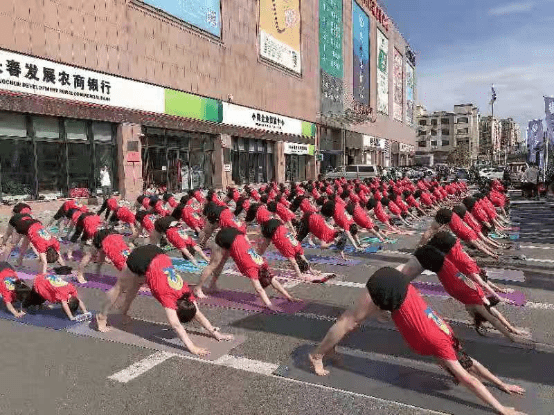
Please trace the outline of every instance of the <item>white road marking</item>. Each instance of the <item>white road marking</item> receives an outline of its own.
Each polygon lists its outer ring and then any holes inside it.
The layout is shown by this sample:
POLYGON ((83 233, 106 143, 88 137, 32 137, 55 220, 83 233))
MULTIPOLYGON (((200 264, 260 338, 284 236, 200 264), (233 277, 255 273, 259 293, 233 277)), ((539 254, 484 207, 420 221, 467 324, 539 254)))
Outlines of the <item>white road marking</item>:
POLYGON ((554 247, 535 246, 529 245, 521 245, 520 248, 531 249, 537 249, 550 250, 554 249, 554 247))
POLYGON ((159 351, 141 360, 136 362, 130 366, 108 377, 109 379, 123 383, 127 383, 136 378, 170 358, 176 356, 177 354, 161 351, 159 351))
POLYGON ((279 365, 261 361, 249 359, 244 357, 237 357, 230 355, 225 355, 214 361, 214 364, 237 369, 258 374, 269 376, 279 367, 279 365))

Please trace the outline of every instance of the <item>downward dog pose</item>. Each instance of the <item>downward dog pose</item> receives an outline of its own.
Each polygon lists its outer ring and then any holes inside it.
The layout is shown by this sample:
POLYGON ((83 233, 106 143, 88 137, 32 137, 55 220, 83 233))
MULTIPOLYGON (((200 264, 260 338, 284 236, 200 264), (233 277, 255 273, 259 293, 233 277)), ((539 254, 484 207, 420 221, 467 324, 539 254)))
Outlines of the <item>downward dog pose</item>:
POLYGON ((386 241, 386 237, 379 231, 379 227, 377 227, 369 217, 364 209, 356 202, 350 202, 346 207, 346 211, 350 214, 355 222, 360 228, 365 229, 376 236, 382 242, 386 241))
POLYGON ((328 218, 332 218, 335 224, 341 229, 342 229, 349 240, 356 250, 361 250, 361 244, 357 238, 358 228, 351 216, 347 213, 345 205, 331 200, 324 203, 321 210, 321 214, 328 218))
POLYGON ((324 217, 316 213, 307 213, 302 218, 298 224, 297 241, 302 242, 309 234, 313 234, 317 239, 321 240, 320 248, 324 249, 335 243, 337 248, 340 252, 341 257, 344 259, 344 250, 348 236, 342 231, 340 231, 327 223, 324 217))
POLYGON ((205 226, 205 222, 202 218, 194 209, 191 205, 187 203, 190 197, 186 196, 181 199, 181 203, 175 207, 171 215, 175 219, 184 221, 185 224, 193 230, 194 230, 197 236, 199 236, 205 226), (183 203, 183 199, 186 201, 183 203))
MULTIPOLYGON (((60 234, 62 230, 61 223, 65 220, 67 224, 69 218, 67 215, 68 211, 72 209, 77 209, 83 213, 88 211, 87 207, 83 205, 78 203, 74 200, 68 200, 63 203, 52 219, 46 226, 47 228, 51 227, 55 222, 59 229, 60 234)), ((69 236, 71 229, 67 232, 67 236, 69 236)))
POLYGON ((16 310, 13 305, 14 301, 19 300, 23 300, 18 296, 18 292, 16 289, 17 285, 21 283, 21 281, 12 266, 6 262, 0 262, 0 294, 8 311, 11 312, 14 317, 19 318, 26 314, 25 312, 16 310))
POLYGON ((205 261, 209 262, 209 258, 195 242, 191 237, 187 235, 185 230, 179 226, 179 223, 173 216, 158 218, 154 224, 154 231, 151 232, 150 240, 152 244, 158 244, 163 236, 165 236, 168 242, 174 247, 182 253, 183 258, 190 260, 194 265, 198 265, 192 253, 188 250, 192 249, 202 257, 205 261))
POLYGON ((240 220, 236 219, 230 209, 225 206, 219 205, 214 202, 209 202, 204 206, 203 214, 206 218, 208 222, 206 226, 202 237, 199 244, 203 248, 215 230, 219 228, 230 227, 235 228, 243 234, 246 234, 246 224, 242 223, 240 220))
POLYGON ((18 245, 21 238, 21 234, 16 231, 16 225, 22 221, 30 221, 33 219, 30 213, 16 213, 9 220, 6 232, 4 234, 0 243, 0 247, 4 247, 5 258, 4 260, 8 259, 14 246, 18 245))
POLYGON ((112 197, 105 199, 100 209, 97 213, 98 217, 99 216, 105 211, 106 211, 105 216, 105 220, 108 220, 109 216, 112 211, 116 211, 118 207, 118 202, 116 198, 112 197))
POLYGON ((51 304, 60 303, 69 320, 75 320, 75 313, 79 308, 83 314, 87 313, 86 307, 78 295, 76 288, 71 284, 56 275, 43 273, 36 276, 34 280, 32 290, 23 303, 23 307, 27 309, 30 307, 38 307, 47 301, 51 304))
POLYGON ((134 246, 137 238, 139 238, 145 229, 149 236, 150 236, 154 230, 154 224, 157 218, 157 216, 153 210, 139 210, 135 215, 135 231, 129 238, 131 245, 134 246))
POLYGON ((202 289, 203 285, 209 276, 212 275, 212 279, 210 287, 212 290, 216 290, 216 283, 229 256, 233 259, 238 269, 245 277, 249 278, 256 292, 269 309, 275 309, 264 289, 271 285, 289 301, 293 301, 298 300, 291 296, 273 276, 270 271, 266 261, 259 255, 255 251, 246 238, 245 235, 235 228, 226 227, 220 230, 217 234, 213 245, 210 264, 203 270, 198 284, 194 290, 194 294, 199 298, 205 298, 206 296, 202 289))
MULTIPOLYGON (((427 245, 417 249, 414 255, 421 266, 418 275, 425 269, 435 272, 447 293, 463 304, 470 315, 474 317, 476 329, 479 331, 482 322, 488 321, 499 331, 513 342, 522 342, 514 335, 525 335, 525 333, 519 331, 510 324, 493 306, 499 303, 497 296, 490 298, 485 297, 480 285, 484 283, 478 275, 474 274, 467 276, 461 273, 455 265, 440 251, 435 246, 427 245)), ((444 240, 438 245, 445 245, 444 240)), ((413 274, 408 277, 416 278, 413 274)))
POLYGON ((381 202, 374 198, 370 198, 367 203, 366 207, 369 213, 373 213, 376 218, 388 229, 382 231, 385 235, 391 233, 405 235, 409 233, 408 231, 404 231, 392 224, 392 220, 385 212, 382 207, 381 202))
POLYGON ((131 231, 131 235, 134 235, 136 231, 135 226, 136 219, 135 215, 132 211, 125 207, 121 207, 117 206, 113 211, 113 213, 110 219, 110 225, 114 226, 121 222, 129 226, 131 231))
POLYGON ((296 215, 281 202, 272 201, 267 204, 267 209, 272 213, 277 214, 289 230, 293 231, 294 229, 291 221, 296 218, 296 215))
POLYGON ((472 229, 477 236, 489 249, 489 251, 495 252, 496 249, 509 248, 509 245, 504 245, 486 236, 482 233, 483 227, 467 210, 464 205, 457 205, 452 208, 453 212, 467 225, 472 229))
POLYGON ((130 252, 130 248, 125 242, 122 236, 113 230, 103 229, 95 233, 92 241, 93 249, 86 252, 79 265, 76 275, 77 280, 81 283, 85 283, 84 271, 92 258, 96 257, 97 265, 96 273, 99 275, 103 264, 107 257, 117 270, 122 271, 125 265, 126 260, 130 252))
POLYGON ((498 254, 489 248, 482 242, 480 240, 477 235, 457 214, 446 208, 442 208, 436 213, 435 220, 424 234, 417 246, 422 246, 428 242, 430 238, 439 231, 443 230, 447 227, 451 229, 460 239, 473 246, 474 246, 488 256, 498 259, 498 254))
POLYGON ((129 322, 130 318, 127 314, 132 302, 136 297, 141 285, 146 283, 150 289, 153 296, 165 309, 167 320, 189 351, 193 354, 201 356, 209 355, 209 351, 198 347, 191 340, 182 324, 189 322, 194 319, 204 327, 217 341, 234 339, 232 335, 222 333, 210 323, 198 308, 195 298, 187 284, 173 268, 171 260, 158 246, 146 245, 134 249, 127 259, 127 267, 123 269, 116 284, 107 294, 107 300, 103 306, 101 313, 96 316, 99 331, 104 332, 108 331, 107 319, 110 308, 117 300, 121 294, 125 296, 122 309, 125 322, 129 322))
POLYGON ((262 256, 272 242, 280 253, 289 261, 296 273, 298 279, 305 279, 304 273, 318 274, 318 272, 312 269, 308 261, 304 255, 304 251, 299 241, 294 236, 283 224, 279 219, 272 219, 262 224, 261 228, 263 237, 258 246, 257 253, 262 256))
MULTIPOLYGON (((80 215, 76 223, 75 232, 69 241, 74 245, 73 248, 76 249, 77 241, 81 238, 80 244, 78 242, 78 247, 83 251, 85 255, 92 250, 92 240, 99 228, 104 223, 101 217, 92 213, 85 213, 80 215)), ((69 253, 68 257, 73 258, 73 253, 69 253)))
POLYGON ((477 361, 466 354, 463 350, 451 327, 434 311, 427 305, 417 290, 411 284, 409 278, 396 269, 385 267, 377 271, 371 276, 353 308, 344 313, 330 329, 321 344, 308 356, 317 374, 322 376, 330 374, 324 367, 323 360, 327 354, 334 352, 336 346, 347 334, 355 329, 369 316, 379 314, 382 310, 391 312, 395 326, 412 350, 422 355, 434 357, 440 366, 479 398, 500 414, 517 414, 515 409, 503 406, 490 392, 480 379, 491 383, 508 394, 524 394, 525 390, 518 386, 504 383, 477 361))

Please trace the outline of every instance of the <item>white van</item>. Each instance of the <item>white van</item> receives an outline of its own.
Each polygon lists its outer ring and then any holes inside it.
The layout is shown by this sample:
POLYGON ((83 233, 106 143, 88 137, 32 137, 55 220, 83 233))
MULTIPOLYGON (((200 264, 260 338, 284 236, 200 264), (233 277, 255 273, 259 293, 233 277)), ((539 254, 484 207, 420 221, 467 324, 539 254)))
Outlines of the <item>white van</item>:
POLYGON ((376 166, 372 165, 347 165, 349 166, 337 168, 335 171, 330 172, 325 175, 325 178, 339 178, 344 177, 347 179, 360 179, 373 178, 378 176, 378 170, 376 166))

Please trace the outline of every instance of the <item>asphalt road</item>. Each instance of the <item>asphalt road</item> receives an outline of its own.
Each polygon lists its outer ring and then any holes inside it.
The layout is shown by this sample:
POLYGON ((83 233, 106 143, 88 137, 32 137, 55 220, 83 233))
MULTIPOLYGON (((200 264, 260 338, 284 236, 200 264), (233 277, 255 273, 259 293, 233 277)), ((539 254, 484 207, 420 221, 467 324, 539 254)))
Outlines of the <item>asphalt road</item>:
MULTIPOLYGON (((306 302, 296 314, 270 314, 253 310, 233 309, 228 304, 201 307, 206 316, 225 331, 246 336, 246 341, 214 361, 193 358, 185 352, 179 353, 162 342, 146 348, 132 344, 132 335, 117 342, 79 335, 63 330, 53 330, 0 319, 3 340, 0 412, 14 414, 26 413, 163 414, 247 413, 258 414, 355 414, 490 413, 482 404, 443 374, 427 359, 411 353, 391 324, 368 321, 340 345, 344 363, 331 368, 331 375, 323 378, 310 375, 305 360, 306 352, 322 338, 337 316, 352 304, 372 272, 383 265, 397 265, 407 258, 419 236, 411 236, 376 253, 350 257, 360 263, 347 266, 316 264, 316 269, 338 273, 338 277, 324 284, 311 284, 285 280, 290 292, 306 302)), ((551 324, 554 314, 554 209, 549 203, 513 204, 512 217, 520 223, 520 249, 508 254, 523 254, 528 258, 524 263, 507 261, 486 266, 502 269, 523 271, 522 278, 516 281, 496 280, 498 285, 508 285, 525 294, 525 306, 499 305, 500 309, 515 326, 529 330, 534 345, 529 347, 512 344, 492 331, 482 338, 468 324, 468 316, 459 303, 437 292, 424 291, 427 301, 450 322, 469 353, 504 379, 523 385, 529 390, 525 398, 512 398, 493 388, 496 397, 528 413, 554 413, 552 366, 554 355, 554 329, 551 324)), ((151 296, 138 296, 131 309, 133 319, 165 324, 163 308, 151 296)), ((222 289, 248 292, 252 290, 247 279, 226 273, 220 280, 222 289)), ((78 288, 89 310, 97 310, 105 296, 101 289, 78 288)), ((419 279, 432 285, 438 282, 436 276, 424 275, 419 279)), ((194 283, 198 275, 183 272, 185 280, 194 283)), ((285 268, 284 262, 273 261, 274 268, 285 268)), ((335 255, 309 249, 308 254, 335 255)), ((115 275, 115 269, 105 267, 104 273, 115 275)), ((33 260, 25 263, 32 268, 33 260)))

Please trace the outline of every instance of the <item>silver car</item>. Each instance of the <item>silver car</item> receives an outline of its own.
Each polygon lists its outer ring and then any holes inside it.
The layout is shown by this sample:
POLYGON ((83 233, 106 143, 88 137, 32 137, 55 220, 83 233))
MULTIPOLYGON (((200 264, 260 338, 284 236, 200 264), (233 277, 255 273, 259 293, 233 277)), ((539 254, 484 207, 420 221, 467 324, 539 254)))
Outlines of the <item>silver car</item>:
POLYGON ((372 165, 351 165, 344 167, 340 167, 333 171, 326 174, 324 178, 339 178, 343 177, 347 179, 360 179, 373 178, 378 176, 378 170, 376 166, 372 165))

